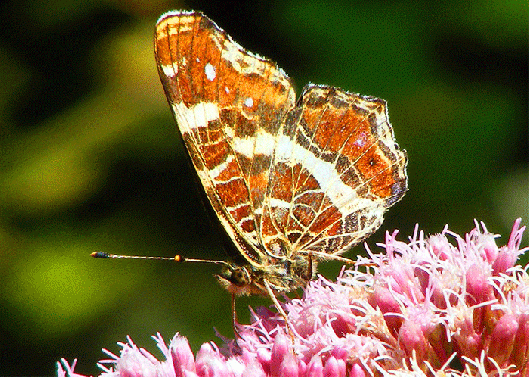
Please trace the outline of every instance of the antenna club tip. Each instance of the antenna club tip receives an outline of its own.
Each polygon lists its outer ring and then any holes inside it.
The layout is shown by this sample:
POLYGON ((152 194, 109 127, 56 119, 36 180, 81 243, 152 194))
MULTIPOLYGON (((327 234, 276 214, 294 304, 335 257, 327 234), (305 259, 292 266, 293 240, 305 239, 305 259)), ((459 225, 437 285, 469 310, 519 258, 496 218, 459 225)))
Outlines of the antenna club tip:
POLYGON ((109 258, 109 254, 104 252, 93 252, 92 254, 91 252, 91 257, 96 258, 109 258))

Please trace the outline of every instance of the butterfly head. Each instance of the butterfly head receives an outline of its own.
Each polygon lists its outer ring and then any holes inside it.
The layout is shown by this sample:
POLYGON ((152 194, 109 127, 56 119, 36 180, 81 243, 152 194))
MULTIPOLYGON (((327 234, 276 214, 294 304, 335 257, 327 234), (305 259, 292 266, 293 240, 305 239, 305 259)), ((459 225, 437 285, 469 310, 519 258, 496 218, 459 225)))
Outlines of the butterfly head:
POLYGON ((223 268, 220 274, 216 276, 220 284, 229 292, 238 296, 243 295, 250 295, 257 294, 263 295, 267 293, 262 288, 255 284, 254 277, 251 266, 241 266, 230 263, 226 263, 223 268))

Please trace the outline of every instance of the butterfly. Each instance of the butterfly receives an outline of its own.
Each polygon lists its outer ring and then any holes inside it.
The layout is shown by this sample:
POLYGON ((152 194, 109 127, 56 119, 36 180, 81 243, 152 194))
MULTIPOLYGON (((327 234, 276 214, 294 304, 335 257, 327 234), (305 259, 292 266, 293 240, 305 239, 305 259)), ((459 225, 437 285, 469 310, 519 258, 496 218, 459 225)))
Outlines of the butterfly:
MULTIPOLYGON (((235 248, 234 262, 208 261, 224 265, 217 279, 234 297, 245 294, 269 295, 280 312, 287 319, 275 295, 301 288, 314 277, 318 262, 325 260, 351 261, 340 256, 344 252, 376 231, 382 225, 384 212, 407 192, 406 153, 396 143, 384 100, 347 92, 339 88, 310 84, 304 87, 297 102, 291 79, 274 62, 245 50, 203 13, 193 11, 173 11, 160 16, 155 29, 155 54, 158 71, 167 98, 189 155, 210 205, 235 248)), ((178 261, 201 261, 178 256, 178 261)), ((110 257, 103 252, 98 257, 110 257)))

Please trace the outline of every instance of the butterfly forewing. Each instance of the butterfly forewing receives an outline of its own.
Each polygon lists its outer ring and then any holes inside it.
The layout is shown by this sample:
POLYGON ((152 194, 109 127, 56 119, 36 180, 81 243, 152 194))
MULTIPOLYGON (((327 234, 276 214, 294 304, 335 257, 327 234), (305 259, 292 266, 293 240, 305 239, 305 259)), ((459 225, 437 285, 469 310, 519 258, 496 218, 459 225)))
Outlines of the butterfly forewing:
POLYGON ((155 49, 159 72, 164 88, 190 156, 209 200, 227 232, 238 247, 244 247, 245 256, 255 261, 262 259, 254 253, 262 246, 258 231, 259 219, 268 183, 275 138, 285 113, 294 106, 295 95, 287 75, 272 62, 247 52, 205 16, 196 12, 178 12, 165 14, 157 23, 155 49), (250 249, 242 244, 251 244, 250 249))

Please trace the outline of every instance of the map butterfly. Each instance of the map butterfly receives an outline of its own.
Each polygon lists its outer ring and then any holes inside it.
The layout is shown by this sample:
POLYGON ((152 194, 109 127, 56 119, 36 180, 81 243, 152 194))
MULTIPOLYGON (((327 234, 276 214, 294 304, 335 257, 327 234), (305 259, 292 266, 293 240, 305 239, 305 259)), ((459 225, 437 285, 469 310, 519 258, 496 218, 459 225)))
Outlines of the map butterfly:
MULTIPOLYGON (((211 206, 238 252, 239 263, 210 261, 225 265, 217 280, 233 295, 252 294, 269 295, 282 315, 286 317, 275 296, 302 287, 314 277, 318 261, 332 259, 352 262, 339 255, 369 236, 381 226, 384 212, 404 195, 407 189, 406 154, 398 146, 388 119, 385 100, 351 93, 338 88, 311 84, 305 86, 297 102, 290 78, 274 62, 245 50, 203 13, 192 11, 172 11, 160 17, 155 30, 155 55, 161 82, 192 162, 211 206)), ((120 257, 102 253, 94 253, 96 257, 120 257)), ((178 261, 197 261, 176 256, 178 261)))

